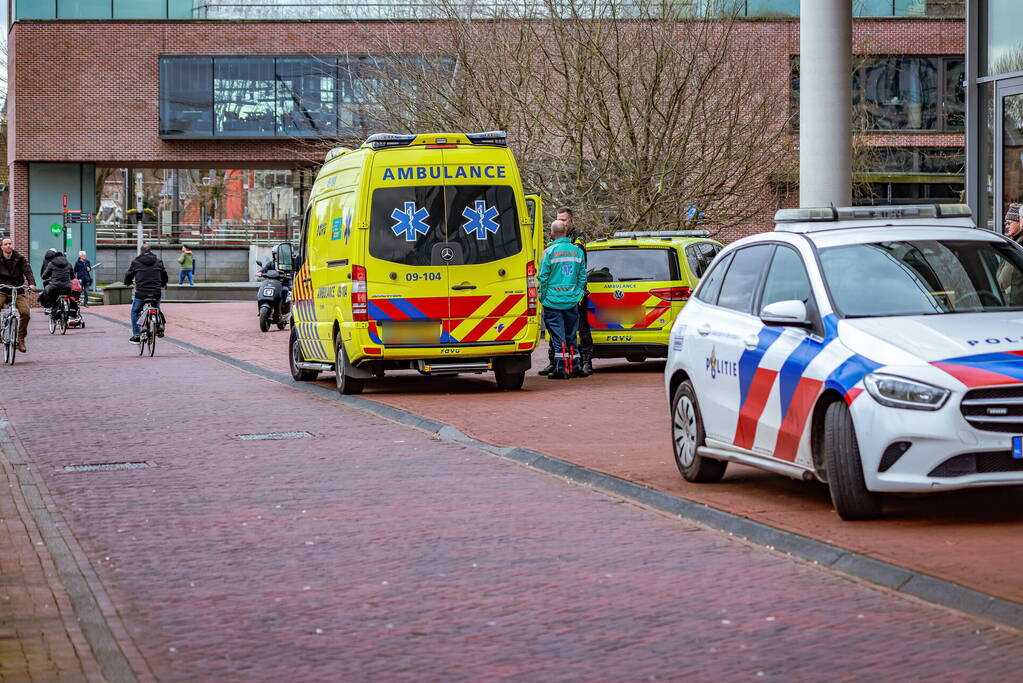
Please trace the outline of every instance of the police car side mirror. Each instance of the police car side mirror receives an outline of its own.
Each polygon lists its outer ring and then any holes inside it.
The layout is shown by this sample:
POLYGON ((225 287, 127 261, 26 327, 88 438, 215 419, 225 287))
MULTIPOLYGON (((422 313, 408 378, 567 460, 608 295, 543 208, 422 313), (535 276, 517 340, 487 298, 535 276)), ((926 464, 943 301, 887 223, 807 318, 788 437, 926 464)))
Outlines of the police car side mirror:
POLYGON ((786 300, 772 303, 762 308, 759 316, 764 325, 775 326, 812 327, 812 323, 809 319, 806 304, 799 300, 786 300))

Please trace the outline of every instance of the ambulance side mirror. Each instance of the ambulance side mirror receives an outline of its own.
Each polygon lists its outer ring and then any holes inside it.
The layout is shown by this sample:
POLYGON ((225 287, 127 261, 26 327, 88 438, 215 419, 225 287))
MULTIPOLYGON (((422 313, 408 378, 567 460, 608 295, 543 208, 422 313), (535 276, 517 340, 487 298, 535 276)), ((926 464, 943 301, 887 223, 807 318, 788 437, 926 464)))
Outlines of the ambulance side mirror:
POLYGON ((805 302, 798 300, 786 300, 772 303, 762 308, 759 317, 764 324, 770 326, 787 326, 808 328, 812 327, 812 323, 809 319, 807 308, 805 302))
POLYGON ((533 245, 534 253, 537 260, 544 249, 544 228, 542 198, 537 194, 529 194, 524 197, 531 218, 533 245))
POLYGON ((277 251, 278 269, 283 272, 289 272, 294 270, 294 257, 293 248, 290 243, 282 243, 277 246, 277 251))

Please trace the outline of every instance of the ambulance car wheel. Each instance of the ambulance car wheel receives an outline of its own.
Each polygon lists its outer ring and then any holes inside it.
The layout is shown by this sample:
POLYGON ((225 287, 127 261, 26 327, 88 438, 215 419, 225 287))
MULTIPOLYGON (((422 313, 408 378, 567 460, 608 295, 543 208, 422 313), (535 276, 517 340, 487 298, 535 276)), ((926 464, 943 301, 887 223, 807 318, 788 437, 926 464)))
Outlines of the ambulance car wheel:
POLYGON ((269 322, 270 313, 270 309, 265 306, 260 309, 259 316, 259 326, 261 332, 266 332, 269 330, 270 320, 269 322))
POLYGON ((728 462, 705 457, 697 454, 697 448, 705 444, 705 434, 697 399, 691 382, 687 379, 677 389, 673 398, 672 415, 672 439, 676 464, 681 474, 687 481, 701 483, 717 482, 724 476, 728 462))
POLYGON ((498 365, 494 370, 496 383, 499 389, 504 390, 518 390, 522 388, 525 377, 525 371, 513 372, 507 371, 498 365))
POLYGON ((858 444, 851 415, 847 404, 843 401, 835 401, 829 406, 825 415, 824 456, 832 501, 837 513, 843 520, 864 520, 879 517, 882 512, 882 499, 880 495, 869 491, 865 483, 858 444))
POLYGON ((317 371, 302 369, 296 365, 303 360, 300 346, 298 343, 297 336, 293 328, 291 335, 289 344, 290 348, 289 357, 289 363, 292 376, 295 381, 312 381, 316 379, 319 373, 317 371))
POLYGON ((639 354, 630 354, 626 356, 626 360, 631 363, 641 363, 646 361, 646 356, 639 354))
POLYGON ((339 393, 346 395, 358 394, 362 392, 364 385, 364 380, 361 378, 355 378, 345 374, 349 364, 340 335, 335 338, 336 357, 335 364, 336 387, 339 393))

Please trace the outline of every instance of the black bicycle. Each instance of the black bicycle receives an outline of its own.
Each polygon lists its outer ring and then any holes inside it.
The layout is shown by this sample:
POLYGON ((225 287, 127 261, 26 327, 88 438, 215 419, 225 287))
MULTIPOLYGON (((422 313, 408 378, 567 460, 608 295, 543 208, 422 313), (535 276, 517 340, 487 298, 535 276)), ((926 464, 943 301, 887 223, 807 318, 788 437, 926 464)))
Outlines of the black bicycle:
POLYGON ((0 284, 0 290, 6 290, 9 297, 8 304, 0 314, 0 341, 4 348, 4 364, 13 365, 17 351, 17 341, 20 322, 20 314, 16 306, 17 297, 27 291, 25 286, 13 286, 0 284))
MULTIPOLYGON (((80 313, 73 315, 72 310, 74 301, 72 297, 68 295, 60 295, 54 305, 51 309, 49 321, 49 332, 54 335, 59 328, 61 335, 65 335, 71 321, 80 319, 80 313)), ((84 327, 84 320, 79 326, 84 327)))
POLYGON ((154 299, 145 299, 139 320, 139 355, 142 356, 147 350, 150 357, 154 356, 156 340, 162 331, 162 315, 158 307, 158 301, 154 299))

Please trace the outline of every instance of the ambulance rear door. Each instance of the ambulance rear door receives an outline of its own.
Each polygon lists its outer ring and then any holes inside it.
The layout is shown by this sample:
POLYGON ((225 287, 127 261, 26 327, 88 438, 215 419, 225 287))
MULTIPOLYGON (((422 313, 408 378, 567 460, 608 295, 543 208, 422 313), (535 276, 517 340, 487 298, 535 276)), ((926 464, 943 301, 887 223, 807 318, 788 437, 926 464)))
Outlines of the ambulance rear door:
POLYGON ((607 331, 617 330, 648 331, 658 330, 673 324, 672 305, 673 287, 678 286, 679 268, 676 251, 671 248, 645 248, 637 246, 623 246, 587 250, 587 288, 589 292, 589 321, 592 330, 607 331))

